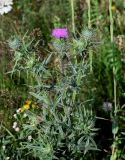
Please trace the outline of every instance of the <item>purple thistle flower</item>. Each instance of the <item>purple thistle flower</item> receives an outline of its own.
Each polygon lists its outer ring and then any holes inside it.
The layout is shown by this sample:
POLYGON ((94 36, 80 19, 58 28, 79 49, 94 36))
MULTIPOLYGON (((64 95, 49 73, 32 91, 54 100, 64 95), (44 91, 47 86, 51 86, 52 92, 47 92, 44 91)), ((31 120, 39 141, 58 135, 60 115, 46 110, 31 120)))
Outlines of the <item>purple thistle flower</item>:
POLYGON ((68 38, 68 32, 67 28, 55 28, 57 29, 53 29, 52 32, 52 36, 58 39, 63 38, 68 38))

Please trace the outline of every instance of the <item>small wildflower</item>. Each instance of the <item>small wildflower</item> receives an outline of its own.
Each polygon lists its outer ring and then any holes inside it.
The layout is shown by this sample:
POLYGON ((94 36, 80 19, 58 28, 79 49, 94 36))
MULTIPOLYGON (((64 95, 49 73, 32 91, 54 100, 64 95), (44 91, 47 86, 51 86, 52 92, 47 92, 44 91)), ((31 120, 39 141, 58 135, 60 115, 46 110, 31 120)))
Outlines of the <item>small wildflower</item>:
POLYGON ((116 9, 117 9, 115 5, 112 5, 111 9, 113 10, 111 11, 116 11, 116 9))
POLYGON ((17 113, 21 112, 21 108, 18 108, 20 109, 17 109, 16 113, 17 111, 17 113))
POLYGON ((29 137, 28 135, 28 139, 31 143, 32 138, 31 134, 29 137))
POLYGON ((0 15, 4 15, 2 14, 10 12, 12 8, 13 0, 0 0, 0 15))
POLYGON ((19 130, 19 127, 16 127, 15 130, 17 132, 19 132, 20 128, 19 130))
POLYGON ((53 29, 52 32, 52 36, 58 39, 63 38, 68 38, 68 32, 67 28, 55 28, 57 29, 53 29))
POLYGON ((14 114, 13 117, 16 118, 17 118, 17 114, 14 114))
POLYGON ((6 160, 9 160, 10 158, 11 157, 6 157, 6 160))
POLYGON ((26 105, 22 105, 24 106, 22 107, 20 112, 22 113, 27 110, 30 109, 30 105, 28 104, 24 104, 26 105))
POLYGON ((14 130, 17 126, 17 122, 14 122, 13 125, 14 130))
POLYGON ((103 102, 103 110, 106 111, 111 111, 112 109, 112 103, 108 102, 103 102))
POLYGON ((2 147, 4 151, 6 147, 6 146, 4 144, 2 147))
POLYGON ((29 104, 25 104, 24 106, 23 104, 23 109, 27 110, 30 109, 30 105, 29 104))
POLYGON ((16 126, 17 124, 17 122, 15 122, 12 124, 16 126))
POLYGON ((29 105, 33 102, 31 100, 27 100, 26 103, 28 105, 29 105))

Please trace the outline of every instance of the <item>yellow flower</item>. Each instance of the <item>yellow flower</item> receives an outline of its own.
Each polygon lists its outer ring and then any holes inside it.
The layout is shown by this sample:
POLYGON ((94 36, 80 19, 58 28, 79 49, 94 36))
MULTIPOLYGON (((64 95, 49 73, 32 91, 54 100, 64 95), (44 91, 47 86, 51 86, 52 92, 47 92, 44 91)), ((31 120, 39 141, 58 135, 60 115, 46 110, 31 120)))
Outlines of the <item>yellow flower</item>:
POLYGON ((26 110, 24 108, 21 108, 20 112, 22 113, 26 110))
POLYGON ((111 9, 114 11, 116 11, 116 9, 117 9, 115 5, 114 6, 113 4, 111 9))
POLYGON ((27 100, 26 103, 28 105, 29 105, 33 102, 31 100, 27 100))
POLYGON ((30 109, 30 105, 29 104, 25 104, 24 106, 23 104, 23 109, 26 110, 30 109))

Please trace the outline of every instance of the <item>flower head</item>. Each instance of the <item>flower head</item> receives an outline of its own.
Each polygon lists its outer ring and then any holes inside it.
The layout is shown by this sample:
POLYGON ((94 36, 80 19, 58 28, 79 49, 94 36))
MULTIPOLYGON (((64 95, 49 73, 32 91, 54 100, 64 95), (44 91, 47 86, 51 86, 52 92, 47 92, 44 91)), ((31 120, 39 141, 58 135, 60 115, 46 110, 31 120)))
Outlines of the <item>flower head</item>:
POLYGON ((68 32, 67 28, 55 28, 57 29, 53 29, 52 32, 52 36, 58 39, 63 38, 68 38, 68 32))
POLYGON ((111 11, 116 11, 117 9, 115 5, 112 5, 111 9, 113 10, 111 11))
POLYGON ((19 132, 20 130, 19 126, 18 128, 17 126, 15 129, 16 132, 19 132))
POLYGON ((16 118, 17 118, 17 114, 14 114, 13 117, 16 118))
POLYGON ((2 14, 7 13, 10 11, 11 11, 12 7, 11 5, 13 4, 13 0, 0 0, 0 15, 4 15, 2 14))
POLYGON ((28 104, 24 104, 20 111, 22 113, 29 109, 30 109, 30 105, 28 104))
POLYGON ((13 125, 14 130, 17 126, 17 122, 14 122, 13 125))
POLYGON ((103 110, 107 112, 107 111, 111 111, 112 109, 112 103, 110 102, 103 102, 103 110))
POLYGON ((23 109, 27 110, 30 109, 30 105, 29 104, 25 104, 24 106, 23 104, 23 109))
POLYGON ((31 100, 27 100, 26 103, 28 105, 29 105, 33 102, 31 100))
POLYGON ((31 141, 32 140, 32 136, 30 136, 32 135, 28 136, 28 140, 31 141))
POLYGON ((19 108, 15 111, 18 113, 21 112, 21 108, 19 108))

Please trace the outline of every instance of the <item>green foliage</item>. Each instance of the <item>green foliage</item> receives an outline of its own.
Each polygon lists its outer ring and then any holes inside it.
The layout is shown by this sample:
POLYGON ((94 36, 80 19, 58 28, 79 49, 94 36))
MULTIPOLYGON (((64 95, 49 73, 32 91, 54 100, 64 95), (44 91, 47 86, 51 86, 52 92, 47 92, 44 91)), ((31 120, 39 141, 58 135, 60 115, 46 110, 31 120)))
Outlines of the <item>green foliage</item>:
POLYGON ((58 159, 85 160, 108 159, 117 160, 125 159, 125 151, 124 138, 125 134, 124 117, 124 109, 125 99, 124 101, 125 83, 124 65, 125 61, 124 50, 125 39, 124 34, 125 30, 124 23, 124 11, 125 3, 121 0, 114 1, 85 0, 87 1, 79 0, 73 1, 74 5, 71 9, 71 1, 67 0, 36 0, 24 0, 20 1, 15 1, 11 12, 3 16, 0 16, 0 67, 0 118, 1 124, 0 131, 1 135, 0 140, 0 159, 7 159, 7 158, 20 160, 39 159, 47 160, 58 159), (38 108, 19 112, 14 120, 12 117, 13 112, 24 102, 25 97, 32 96, 37 102, 38 108), (67 26, 69 32, 74 26, 76 33, 69 33, 69 39, 52 39, 50 43, 52 28, 62 28, 67 26), (15 121, 18 123, 20 130, 16 131, 11 124, 15 121), (112 107, 108 110, 104 110, 104 105, 109 103, 112 107), (9 49, 5 43, 8 38, 9 49), (88 23, 89 29, 85 27, 88 23))
MULTIPOLYGON (((72 39, 68 41, 60 40, 54 42, 55 52, 47 55, 41 62, 38 57, 34 54, 32 54, 33 50, 29 50, 33 45, 38 43, 33 43, 35 40, 27 41, 29 37, 25 35, 23 39, 19 44, 15 39, 9 41, 9 46, 14 50, 15 56, 14 60, 15 64, 13 70, 12 68, 12 73, 19 71, 23 71, 27 70, 27 73, 32 75, 34 77, 37 84, 32 87, 34 91, 29 93, 36 98, 41 106, 38 116, 42 118, 42 122, 36 125, 36 128, 31 127, 32 122, 37 116, 33 114, 29 115, 29 119, 26 124, 23 125, 22 132, 21 131, 18 138, 19 140, 21 135, 24 135, 21 139, 28 133, 35 137, 34 141, 30 144, 23 141, 19 143, 23 147, 24 153, 27 149, 31 155, 40 159, 55 159, 53 158, 60 159, 61 157, 66 160, 67 154, 70 159, 73 158, 77 159, 82 157, 88 152, 92 150, 98 150, 94 139, 95 134, 97 130, 94 126, 95 124, 95 119, 92 110, 92 105, 91 95, 90 91, 86 91, 89 87, 89 75, 88 71, 89 67, 87 63, 88 60, 83 58, 81 52, 82 52, 81 48, 75 49, 75 44, 72 39), (48 67, 53 62, 51 62, 54 55, 58 56, 59 61, 61 63, 59 68, 54 68, 48 67), (34 59, 32 65, 27 66, 31 60, 33 55, 34 59), (71 54, 74 49, 75 54, 71 54), (77 59, 77 63, 75 63, 74 59, 77 59), (74 46, 74 48, 72 51, 72 46, 74 46), (48 82, 50 78, 51 82, 48 82), (79 52, 80 54, 76 53, 79 52)), ((76 42, 80 41, 85 43, 83 43, 83 48, 86 47, 86 51, 90 47, 91 39, 92 35, 90 31, 89 38, 86 30, 85 32, 83 31, 80 39, 78 41, 76 38, 76 42)), ((34 47, 34 53, 37 53, 35 49, 34 47)))

